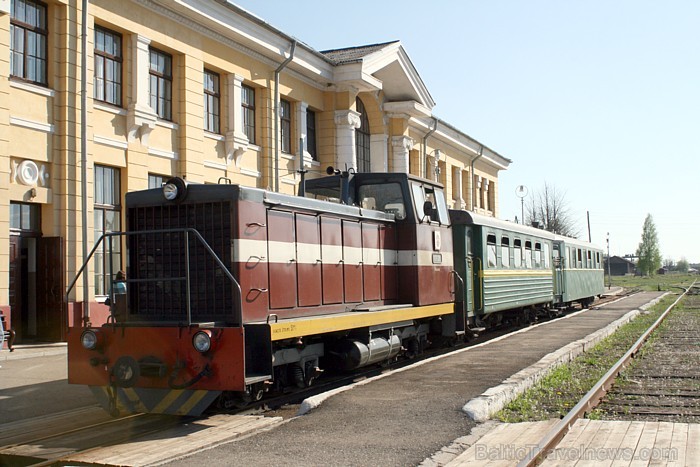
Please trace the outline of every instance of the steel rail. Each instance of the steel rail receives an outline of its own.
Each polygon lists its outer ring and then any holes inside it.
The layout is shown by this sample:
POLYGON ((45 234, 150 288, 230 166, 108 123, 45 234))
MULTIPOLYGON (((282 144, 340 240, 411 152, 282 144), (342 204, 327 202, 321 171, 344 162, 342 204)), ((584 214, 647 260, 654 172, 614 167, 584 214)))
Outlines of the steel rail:
POLYGON ((596 407, 611 387, 619 374, 629 363, 650 336, 666 318, 670 312, 697 282, 696 281, 686 289, 681 287, 684 291, 662 314, 629 349, 607 372, 571 410, 553 427, 549 431, 532 450, 529 454, 518 463, 518 467, 529 467, 538 465, 552 452, 577 420, 596 407))

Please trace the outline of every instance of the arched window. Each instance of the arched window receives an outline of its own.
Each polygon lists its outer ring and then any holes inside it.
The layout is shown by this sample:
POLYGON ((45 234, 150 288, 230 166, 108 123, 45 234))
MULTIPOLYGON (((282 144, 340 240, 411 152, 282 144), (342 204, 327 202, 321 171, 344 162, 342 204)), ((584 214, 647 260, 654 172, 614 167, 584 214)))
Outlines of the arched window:
POLYGON ((358 98, 356 98, 356 110, 360 115, 361 126, 356 131, 356 148, 357 170, 359 172, 371 172, 370 161, 370 132, 369 123, 366 111, 362 101, 358 98))

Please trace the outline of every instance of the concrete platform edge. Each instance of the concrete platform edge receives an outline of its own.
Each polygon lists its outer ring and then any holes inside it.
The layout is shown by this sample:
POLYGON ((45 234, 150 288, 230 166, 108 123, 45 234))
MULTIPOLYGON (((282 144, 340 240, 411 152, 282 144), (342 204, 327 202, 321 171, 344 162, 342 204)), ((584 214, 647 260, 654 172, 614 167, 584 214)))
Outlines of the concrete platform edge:
POLYGON ((479 396, 467 402, 463 407, 463 411, 476 422, 484 422, 525 391, 533 386, 554 368, 562 364, 567 363, 613 333, 620 327, 635 318, 641 311, 649 308, 660 301, 667 293, 636 309, 629 312, 622 317, 605 327, 579 340, 573 342, 545 356, 541 360, 511 376, 501 384, 489 389, 479 396))

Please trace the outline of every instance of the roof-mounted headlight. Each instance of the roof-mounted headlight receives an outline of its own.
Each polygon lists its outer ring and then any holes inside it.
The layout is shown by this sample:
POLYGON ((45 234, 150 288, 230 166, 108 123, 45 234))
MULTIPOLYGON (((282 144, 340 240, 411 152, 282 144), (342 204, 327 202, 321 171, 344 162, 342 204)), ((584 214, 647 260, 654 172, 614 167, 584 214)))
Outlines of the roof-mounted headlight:
POLYGON ((168 201, 181 201, 186 197, 187 193, 187 182, 181 178, 177 177, 173 177, 166 182, 162 187, 162 191, 164 198, 168 201))

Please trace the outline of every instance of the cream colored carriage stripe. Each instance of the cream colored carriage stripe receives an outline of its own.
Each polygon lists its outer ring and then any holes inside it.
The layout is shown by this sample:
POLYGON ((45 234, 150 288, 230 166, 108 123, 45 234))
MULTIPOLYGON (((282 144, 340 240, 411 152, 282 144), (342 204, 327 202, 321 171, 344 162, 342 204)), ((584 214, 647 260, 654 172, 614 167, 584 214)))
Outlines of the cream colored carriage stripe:
POLYGON ((293 260, 301 264, 315 264, 320 260, 326 264, 337 264, 343 261, 346 265, 369 264, 375 264, 380 261, 382 265, 419 266, 452 265, 453 253, 427 250, 415 251, 400 251, 385 249, 353 247, 334 245, 320 245, 316 244, 296 243, 296 247, 285 242, 267 242, 259 240, 238 239, 234 241, 233 254, 234 262, 251 262, 286 263, 293 260))

